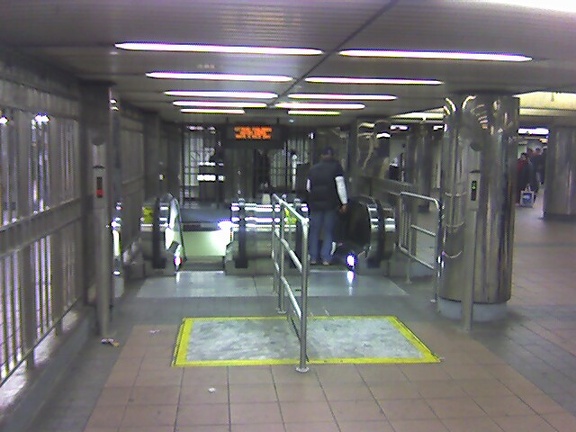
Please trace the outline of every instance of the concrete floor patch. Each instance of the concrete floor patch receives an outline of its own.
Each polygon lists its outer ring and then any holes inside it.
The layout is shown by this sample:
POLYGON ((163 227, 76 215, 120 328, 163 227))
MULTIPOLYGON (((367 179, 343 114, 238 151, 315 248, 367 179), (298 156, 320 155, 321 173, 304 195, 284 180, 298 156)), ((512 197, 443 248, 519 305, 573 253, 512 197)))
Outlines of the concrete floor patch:
MULTIPOLYGON (((231 318, 187 318, 183 320, 174 353, 173 366, 215 366, 297 364, 300 350, 299 341, 292 326, 285 317, 233 317, 231 318)), ((440 360, 401 322, 394 316, 351 316, 349 317, 316 317, 308 319, 307 346, 307 356, 309 364, 366 363, 436 363, 440 360)))

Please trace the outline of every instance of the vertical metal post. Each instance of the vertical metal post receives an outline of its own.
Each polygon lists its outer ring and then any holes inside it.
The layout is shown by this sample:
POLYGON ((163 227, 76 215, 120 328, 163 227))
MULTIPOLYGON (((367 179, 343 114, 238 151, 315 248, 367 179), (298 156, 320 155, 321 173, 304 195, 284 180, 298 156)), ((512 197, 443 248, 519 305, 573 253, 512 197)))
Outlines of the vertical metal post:
POLYGON ((402 213, 402 219, 404 222, 404 238, 402 239, 405 243, 404 246, 409 252, 408 258, 406 266, 406 283, 411 283, 411 275, 412 255, 413 255, 411 246, 412 242, 412 227, 411 216, 406 196, 401 194, 400 197, 402 213))
POLYGON ((280 230, 279 241, 280 245, 279 250, 279 281, 280 285, 279 292, 279 296, 280 310, 285 311, 284 287, 285 269, 285 253, 284 248, 282 244, 284 240, 285 228, 285 210, 284 205, 280 202, 280 230))
POLYGON ((94 146, 94 164, 93 168, 94 172, 92 190, 94 197, 94 211, 96 239, 96 250, 95 259, 96 265, 97 307, 97 317, 99 332, 102 337, 109 337, 109 331, 111 294, 111 234, 109 221, 108 200, 107 194, 109 190, 105 166, 107 161, 106 156, 106 144, 101 142, 94 146))
POLYGON ((434 293, 433 302, 438 303, 438 298, 439 290, 442 274, 442 253, 443 249, 442 244, 442 228, 444 223, 443 218, 444 215, 443 210, 443 203, 439 201, 437 202, 438 212, 438 220, 436 236, 435 266, 435 270, 434 293))
POLYGON ((309 230, 308 221, 307 219, 301 223, 302 240, 301 245, 301 262, 302 266, 301 281, 301 302, 300 306, 301 310, 300 327, 300 353, 299 366, 296 370, 299 372, 304 373, 308 371, 309 369, 306 364, 307 358, 307 339, 308 295, 309 263, 308 246, 308 232, 309 230))
MULTIPOLYGON (((68 258, 62 253, 63 249, 62 244, 62 235, 64 229, 54 233, 51 237, 51 248, 50 252, 51 260, 51 265, 49 270, 50 278, 50 282, 49 280, 52 306, 52 317, 62 317, 64 314, 64 294, 63 271, 67 263, 64 260, 68 258)), ((63 330, 63 324, 61 319, 59 319, 55 327, 55 333, 58 335, 62 334, 63 330)))
POLYGON ((246 204, 244 199, 239 199, 238 204, 239 208, 238 237, 238 257, 236 261, 236 268, 248 268, 247 249, 246 214, 246 204))
MULTIPOLYGON (((296 223, 295 230, 295 244, 294 249, 298 258, 299 258, 302 263, 304 255, 301 254, 303 241, 303 234, 302 232, 303 228, 300 223, 296 223)), ((302 203, 300 199, 296 198, 294 201, 294 208, 297 213, 301 214, 302 203)))
MULTIPOLYGON (((19 289, 20 293, 18 297, 19 308, 22 312, 23 338, 23 344, 22 351, 28 354, 26 361, 27 368, 31 369, 35 367, 35 355, 33 350, 35 343, 36 330, 38 326, 35 307, 36 282, 32 276, 35 272, 33 267, 30 244, 19 250, 18 259, 19 289)), ((12 337, 16 339, 16 333, 12 337)), ((39 263, 34 264, 39 265, 39 263)))

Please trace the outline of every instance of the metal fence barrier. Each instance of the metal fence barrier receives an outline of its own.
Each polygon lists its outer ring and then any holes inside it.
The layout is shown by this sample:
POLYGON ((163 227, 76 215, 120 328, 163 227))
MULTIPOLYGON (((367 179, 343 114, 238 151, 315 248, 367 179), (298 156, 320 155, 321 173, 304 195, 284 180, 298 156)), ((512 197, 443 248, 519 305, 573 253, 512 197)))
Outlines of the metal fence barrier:
POLYGON ((274 291, 278 293, 278 312, 287 314, 288 319, 293 320, 296 316, 298 325, 294 325, 300 344, 300 354, 299 365, 296 370, 303 373, 308 371, 306 346, 307 342, 307 318, 309 259, 307 247, 308 243, 309 222, 307 215, 307 208, 297 200, 292 204, 273 194, 272 199, 273 210, 272 225, 272 256, 274 271, 274 291), (287 255, 300 274, 300 286, 293 289, 285 275, 286 261, 287 255), (288 309, 286 307, 285 300, 287 296, 289 300, 288 309), (299 289, 300 295, 296 294, 299 289))
POLYGON ((401 192, 399 196, 400 201, 399 222, 399 233, 398 250, 409 257, 407 264, 406 271, 407 282, 411 281, 411 265, 413 261, 417 262, 434 271, 435 277, 433 302, 437 300, 440 277, 441 243, 441 236, 443 212, 442 206, 439 200, 428 196, 407 192, 401 192), (417 202, 433 203, 438 211, 438 218, 436 232, 414 223, 414 214, 418 212, 417 202), (417 234, 420 233, 431 238, 435 241, 434 246, 434 256, 432 262, 418 253, 417 234))
MULTIPOLYGON (((80 299, 78 270, 80 253, 78 239, 80 232, 78 223, 72 222, 71 224, 60 228, 50 234, 36 238, 32 238, 13 251, 0 256, 0 387, 4 384, 21 365, 26 364, 27 369, 33 369, 37 363, 36 349, 46 338, 63 334, 63 321, 80 299)), ((6 240, 11 235, 10 231, 18 231, 18 224, 27 225, 30 229, 43 216, 35 215, 28 219, 24 219, 12 226, 5 227, 0 235, 6 240)))

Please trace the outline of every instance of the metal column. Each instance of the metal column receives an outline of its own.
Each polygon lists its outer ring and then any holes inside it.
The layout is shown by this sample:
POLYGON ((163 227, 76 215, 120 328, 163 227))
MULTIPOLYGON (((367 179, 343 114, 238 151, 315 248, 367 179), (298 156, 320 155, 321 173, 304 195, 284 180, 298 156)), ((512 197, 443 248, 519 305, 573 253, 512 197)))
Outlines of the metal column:
POLYGON ((512 256, 515 202, 514 183, 516 162, 519 107, 519 99, 508 96, 485 95, 459 95, 445 100, 446 129, 442 151, 441 199, 444 205, 442 260, 439 289, 439 312, 453 318, 464 317, 464 328, 469 328, 472 321, 472 311, 476 321, 486 321, 498 318, 505 314, 505 306, 511 295, 512 256))
POLYGON ((550 129, 548 147, 546 151, 546 187, 544 197, 544 218, 549 219, 576 220, 576 128, 555 126, 550 129))

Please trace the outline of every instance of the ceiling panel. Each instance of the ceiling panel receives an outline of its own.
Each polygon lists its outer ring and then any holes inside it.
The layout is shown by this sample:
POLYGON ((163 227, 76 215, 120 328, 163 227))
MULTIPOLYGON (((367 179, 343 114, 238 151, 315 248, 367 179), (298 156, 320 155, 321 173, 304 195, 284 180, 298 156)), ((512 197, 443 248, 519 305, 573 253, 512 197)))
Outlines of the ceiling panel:
POLYGON ((440 106, 450 92, 493 92, 515 94, 540 90, 559 91, 576 89, 576 15, 494 5, 484 2, 461 0, 67 0, 2 0, 0 20, 0 45, 20 50, 69 70, 81 78, 114 82, 121 101, 161 114, 166 120, 223 123, 230 117, 182 115, 171 103, 174 99, 162 94, 167 90, 243 90, 276 92, 280 99, 270 102, 270 109, 262 111, 250 110, 245 119, 264 119, 288 123, 291 119, 286 112, 272 107, 293 92, 390 93, 399 97, 395 102, 366 102, 366 109, 332 118, 292 118, 295 124, 328 124, 349 123, 357 116, 382 117, 440 106), (142 53, 122 51, 115 48, 113 43, 126 41, 157 41, 187 43, 319 48, 324 55, 308 57, 183 53, 142 53), (502 52, 520 53, 534 57, 534 61, 519 64, 499 63, 344 58, 337 53, 346 48, 360 48, 502 52), (279 84, 180 80, 172 81, 149 79, 144 74, 153 70, 287 75, 294 78, 291 82, 279 84), (444 85, 431 87, 418 86, 326 85, 306 83, 305 78, 312 75, 439 79, 444 85))

